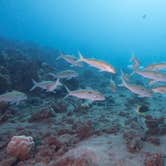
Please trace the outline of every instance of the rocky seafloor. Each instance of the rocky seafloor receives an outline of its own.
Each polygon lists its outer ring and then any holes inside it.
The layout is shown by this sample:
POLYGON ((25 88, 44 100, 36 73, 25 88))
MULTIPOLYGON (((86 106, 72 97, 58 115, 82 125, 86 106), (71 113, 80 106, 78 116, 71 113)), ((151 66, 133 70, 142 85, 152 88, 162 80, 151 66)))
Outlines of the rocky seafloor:
MULTIPOLYGON (((48 72, 55 72, 71 68, 65 61, 55 61, 56 57, 59 55, 58 51, 44 48, 30 44, 11 42, 1 39, 0 50, 0 94, 13 89, 21 91, 28 95, 28 99, 18 105, 9 105, 5 103, 0 103, 0 166, 164 166, 164 161, 166 157, 166 96, 155 95, 151 98, 139 98, 122 87, 118 87, 116 91, 112 92, 110 88, 110 83, 111 75, 107 73, 99 72, 87 66, 79 68, 72 68, 79 73, 79 78, 61 81, 71 89, 76 89, 90 87, 98 90, 106 96, 106 100, 102 102, 95 102, 91 103, 86 101, 70 97, 64 99, 66 92, 64 88, 58 89, 56 93, 47 93, 39 89, 30 92, 29 90, 32 86, 32 78, 39 81, 52 79, 48 76, 48 72), (20 145, 20 149, 14 149, 13 153, 9 153, 7 148, 13 136, 29 136, 33 138, 33 145, 28 154, 20 145), (136 109, 138 105, 142 107, 144 114, 137 113, 136 109)), ((114 76, 114 80, 119 81, 118 76, 114 76)))

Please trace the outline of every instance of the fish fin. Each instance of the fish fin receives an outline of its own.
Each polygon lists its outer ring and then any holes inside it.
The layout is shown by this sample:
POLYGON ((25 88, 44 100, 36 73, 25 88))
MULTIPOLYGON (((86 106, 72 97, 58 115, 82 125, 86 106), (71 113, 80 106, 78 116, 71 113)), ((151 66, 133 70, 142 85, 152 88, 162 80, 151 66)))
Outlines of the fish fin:
POLYGON ((66 79, 66 80, 70 80, 74 77, 69 77, 67 78, 66 79))
POLYGON ((132 76, 137 73, 134 71, 129 75, 132 76))
POLYGON ((64 100, 70 95, 68 94, 62 99, 64 100))
POLYGON ((57 78, 56 74, 52 73, 48 73, 48 75, 54 77, 52 78, 57 78))
POLYGON ((127 81, 129 81, 125 73, 121 70, 121 78, 123 87, 127 87, 128 85, 127 86, 127 81))
POLYGON ((68 94, 63 98, 64 100, 69 96, 71 91, 69 89, 65 84, 64 86, 68 94))
POLYGON ((105 72, 105 70, 103 70, 99 69, 99 72, 105 72))
POLYGON ((57 85, 62 86, 64 84, 61 83, 59 77, 56 81, 57 85))
POLYGON ((69 95, 70 91, 71 92, 67 86, 65 84, 64 86, 65 88, 69 95))
POLYGON ((124 85, 123 84, 119 84, 116 86, 120 87, 124 87, 124 85))
POLYGON ((79 59, 78 61, 77 59, 77 62, 81 62, 84 61, 84 58, 80 51, 78 51, 79 59))
POLYGON ((18 99, 16 102, 16 106, 20 104, 20 101, 18 99))
POLYGON ((94 90, 92 88, 87 86, 86 88, 85 86, 85 89, 90 90, 94 90))
POLYGON ((159 81, 154 80, 150 80, 149 83, 149 85, 152 85, 158 82, 159 81))
POLYGON ((31 89, 29 90, 31 91, 35 89, 38 85, 38 83, 33 79, 32 78, 33 85, 31 89))
POLYGON ((63 56, 62 52, 56 59, 57 60, 61 59, 63 56))
POLYGON ((138 95, 139 98, 143 98, 147 96, 138 95))

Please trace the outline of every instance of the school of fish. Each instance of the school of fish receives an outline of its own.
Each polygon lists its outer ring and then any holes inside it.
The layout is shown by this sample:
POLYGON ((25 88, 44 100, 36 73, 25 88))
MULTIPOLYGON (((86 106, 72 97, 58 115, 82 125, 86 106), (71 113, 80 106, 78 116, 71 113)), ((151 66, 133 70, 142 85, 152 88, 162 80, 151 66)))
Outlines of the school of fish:
MULTIPOLYGON (((137 57, 134 55, 129 62, 133 63, 127 67, 132 70, 130 74, 122 71, 120 75, 121 85, 122 86, 127 89, 132 93, 140 97, 151 97, 155 94, 166 94, 166 72, 165 74, 166 66, 166 62, 151 64, 148 66, 143 67, 137 57), (143 78, 142 84, 134 82, 136 80, 131 78, 136 75, 143 78)), ((48 75, 52 77, 56 81, 49 80, 45 80, 38 82, 32 79, 33 85, 30 91, 32 91, 38 87, 46 92, 55 93, 58 88, 63 86, 67 90, 67 94, 64 99, 70 96, 72 96, 80 99, 84 99, 92 101, 103 101, 107 98, 102 93, 97 90, 91 89, 79 89, 71 91, 68 87, 60 82, 60 79, 64 79, 69 80, 76 77, 79 77, 79 75, 76 71, 72 70, 66 70, 55 73, 48 73, 48 75)), ((116 70, 111 64, 95 59, 85 58, 79 51, 79 58, 74 56, 70 55, 61 54, 56 60, 63 59, 73 67, 83 67, 83 63, 88 65, 97 69, 101 72, 106 72, 112 74, 117 74, 116 70)), ((0 102, 5 102, 11 104, 18 104, 22 101, 28 99, 27 95, 23 93, 16 90, 12 90, 11 92, 7 92, 0 95, 0 102)), ((110 84, 110 89, 112 92, 116 92, 118 85, 111 77, 110 84)))

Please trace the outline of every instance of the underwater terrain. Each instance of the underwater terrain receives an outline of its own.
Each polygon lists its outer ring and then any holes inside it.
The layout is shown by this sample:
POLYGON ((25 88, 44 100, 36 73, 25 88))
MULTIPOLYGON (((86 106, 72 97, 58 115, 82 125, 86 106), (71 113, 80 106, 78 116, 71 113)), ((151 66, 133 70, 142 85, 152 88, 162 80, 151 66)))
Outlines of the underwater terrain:
MULTIPOLYGON (((0 150, 0 166, 164 166, 164 161, 166 157, 166 98, 164 89, 154 90, 161 84, 156 81, 161 77, 154 77, 155 81, 149 83, 147 78, 138 74, 141 72, 154 71, 154 66, 144 67, 142 63, 138 68, 139 62, 134 55, 132 61, 132 66, 127 67, 121 72, 106 63, 102 63, 102 59, 89 59, 80 53, 80 60, 78 55, 74 56, 68 55, 54 49, 42 47, 36 44, 8 40, 1 37, 0 42, 0 150)), ((156 73, 164 73, 159 71, 164 68, 159 65, 156 73)), ((160 86, 164 87, 164 83, 160 86)))
POLYGON ((0 166, 166 166, 166 21, 166 0, 69 0, 0 0, 0 166))

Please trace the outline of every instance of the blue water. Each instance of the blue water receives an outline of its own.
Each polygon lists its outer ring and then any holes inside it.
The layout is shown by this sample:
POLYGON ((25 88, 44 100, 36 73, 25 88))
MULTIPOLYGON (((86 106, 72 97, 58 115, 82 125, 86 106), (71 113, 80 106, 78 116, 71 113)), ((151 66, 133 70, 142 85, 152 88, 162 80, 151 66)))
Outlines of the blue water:
POLYGON ((23 41, 29 41, 56 48, 67 53, 77 54, 78 50, 79 50, 88 57, 93 57, 111 62, 116 66, 120 66, 125 63, 126 65, 133 52, 139 57, 144 64, 159 61, 166 61, 166 24, 165 20, 166 16, 166 12, 165 8, 166 4, 165 0, 120 0, 86 0, 82 1, 74 0, 46 0, 48 1, 40 0, 0 0, 0 36, 23 41))
POLYGON ((155 72, 144 72, 144 66, 154 63, 166 62, 166 0, 0 0, 0 166, 8 165, 23 166, 37 165, 48 166, 87 166, 110 166, 114 165, 133 166, 155 165, 162 166, 166 156, 166 70, 155 72), (101 72, 102 68, 89 61, 83 60, 80 67, 76 66, 81 61, 76 61, 72 64, 62 57, 57 58, 61 53, 78 56, 78 50, 86 57, 106 61, 116 69, 116 74, 113 69, 101 72), (141 69, 137 60, 134 66, 134 72, 128 68, 130 58, 134 53, 143 67, 141 69))

